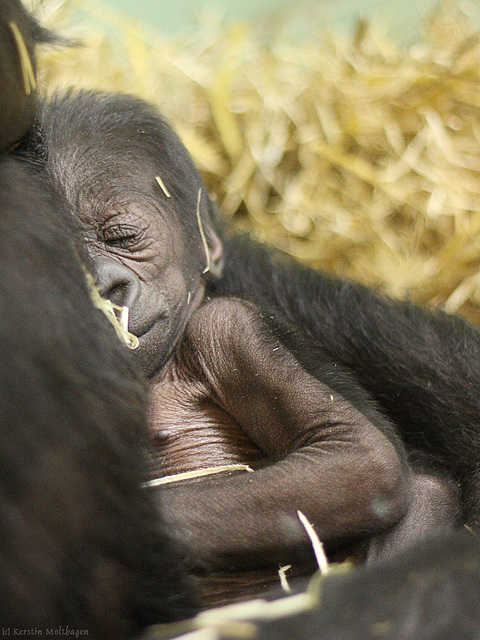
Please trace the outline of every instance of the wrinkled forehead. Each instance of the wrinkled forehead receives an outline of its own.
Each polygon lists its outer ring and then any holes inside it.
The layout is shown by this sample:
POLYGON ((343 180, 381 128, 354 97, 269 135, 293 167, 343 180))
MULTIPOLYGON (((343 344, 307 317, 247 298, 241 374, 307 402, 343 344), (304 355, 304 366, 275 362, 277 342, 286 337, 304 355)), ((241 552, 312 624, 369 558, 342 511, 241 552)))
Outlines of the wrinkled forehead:
MULTIPOLYGON (((70 206, 76 210, 98 215, 100 211, 129 207, 148 211, 150 215, 159 214, 175 222, 191 237, 196 236, 198 195, 202 187, 202 181, 186 149, 171 128, 148 104, 128 96, 81 92, 77 95, 59 96, 43 106, 41 120, 43 147, 49 172, 57 186, 65 195, 70 206)), ((206 193, 204 189, 202 209, 206 207, 206 193)))
POLYGON ((196 202, 187 199, 168 181, 170 191, 163 182, 159 185, 157 168, 150 163, 134 163, 128 153, 115 162, 115 170, 96 164, 94 155, 86 169, 77 172, 74 179, 66 182, 68 206, 79 223, 83 238, 90 250, 98 241, 103 242, 104 231, 116 227, 127 233, 140 233, 149 245, 146 255, 159 264, 166 264, 174 258, 180 260, 185 268, 203 258, 201 239, 197 225, 196 202))
POLYGON ((81 95, 77 100, 54 103, 46 107, 44 114, 46 145, 52 155, 51 160, 60 169, 81 178, 81 184, 93 184, 97 181, 112 184, 124 180, 146 187, 152 186, 152 179, 159 178, 158 182, 167 197, 175 195, 181 200, 194 199, 201 180, 191 158, 180 140, 166 122, 148 110, 147 105, 133 103, 130 114, 123 113, 121 103, 109 104, 107 109, 93 99, 82 107, 81 95))
POLYGON ((194 177, 185 178, 176 166, 166 163, 165 159, 133 145, 127 146, 121 151, 116 144, 111 146, 98 144, 88 144, 84 139, 81 144, 71 149, 64 149, 52 155, 49 160, 50 168, 57 186, 65 195, 69 204, 78 215, 103 215, 105 211, 129 208, 138 212, 143 210, 150 215, 158 215, 169 218, 174 217, 188 225, 188 218, 195 218, 195 209, 198 190, 194 177))

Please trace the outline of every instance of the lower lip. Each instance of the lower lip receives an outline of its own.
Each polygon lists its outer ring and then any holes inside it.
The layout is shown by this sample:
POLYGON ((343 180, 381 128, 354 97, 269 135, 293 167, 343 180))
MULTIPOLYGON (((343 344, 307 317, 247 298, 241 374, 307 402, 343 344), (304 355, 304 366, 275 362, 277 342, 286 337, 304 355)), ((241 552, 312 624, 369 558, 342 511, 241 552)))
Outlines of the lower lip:
POLYGON ((129 331, 135 335, 140 340, 143 338, 162 321, 168 320, 167 312, 164 312, 154 317, 152 321, 148 324, 146 328, 141 330, 140 332, 136 332, 136 331, 129 327, 129 331))

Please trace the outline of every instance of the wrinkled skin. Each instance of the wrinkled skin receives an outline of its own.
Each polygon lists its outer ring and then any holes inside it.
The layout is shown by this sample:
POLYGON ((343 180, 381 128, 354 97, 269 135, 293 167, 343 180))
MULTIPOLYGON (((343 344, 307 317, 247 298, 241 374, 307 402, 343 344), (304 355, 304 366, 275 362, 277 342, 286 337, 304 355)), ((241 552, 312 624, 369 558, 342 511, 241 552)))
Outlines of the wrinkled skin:
POLYGON ((276 570, 280 561, 298 560, 299 566, 308 566, 309 540, 297 520, 296 509, 305 510, 330 553, 360 543, 361 556, 373 558, 386 554, 433 529, 454 527, 462 521, 479 528, 480 402, 473 390, 480 386, 480 334, 463 320, 383 298, 363 286, 319 274, 243 237, 219 238, 212 204, 183 146, 152 107, 132 97, 83 92, 56 97, 43 108, 40 125, 20 151, 49 178, 82 225, 84 240, 104 296, 130 309, 130 330, 139 336, 140 346, 134 355, 151 382, 152 433, 161 467, 168 473, 230 462, 250 462, 256 472, 170 486, 165 506, 179 536, 189 545, 196 572, 276 570))
MULTIPOLYGON (((94 231, 86 236, 89 253, 96 269, 98 283, 104 297, 130 309, 129 330, 139 338, 140 345, 134 354, 145 372, 150 375, 159 365, 167 360, 192 311, 202 300, 205 287, 198 276, 192 278, 187 267, 183 239, 178 230, 168 224, 168 215, 157 206, 152 192, 150 198, 145 197, 143 203, 132 202, 127 205, 98 206, 103 194, 99 195, 94 215, 86 207, 82 209, 82 224, 92 226, 94 231)), ((149 188, 145 185, 146 194, 149 188)))

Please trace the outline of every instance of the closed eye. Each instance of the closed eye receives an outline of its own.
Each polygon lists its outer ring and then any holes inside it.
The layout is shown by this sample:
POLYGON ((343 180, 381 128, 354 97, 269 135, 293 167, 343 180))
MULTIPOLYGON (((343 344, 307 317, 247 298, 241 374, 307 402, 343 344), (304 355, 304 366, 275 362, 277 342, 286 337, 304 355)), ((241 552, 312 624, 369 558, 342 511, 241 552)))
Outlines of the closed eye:
POLYGON ((130 225, 119 225, 121 224, 108 227, 104 227, 101 231, 101 239, 105 245, 119 249, 130 250, 137 248, 141 245, 145 235, 144 231, 130 225))

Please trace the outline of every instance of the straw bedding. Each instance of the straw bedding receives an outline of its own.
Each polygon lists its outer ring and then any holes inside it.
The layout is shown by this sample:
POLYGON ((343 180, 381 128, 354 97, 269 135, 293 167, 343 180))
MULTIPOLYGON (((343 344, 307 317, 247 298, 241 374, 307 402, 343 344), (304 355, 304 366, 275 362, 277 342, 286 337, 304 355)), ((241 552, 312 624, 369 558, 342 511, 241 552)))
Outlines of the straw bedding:
POLYGON ((313 266, 369 283, 390 294, 457 311, 480 324, 480 38, 466 10, 473 5, 444 2, 434 14, 425 18, 422 41, 403 47, 364 21, 350 34, 330 32, 319 25, 311 26, 309 35, 300 39, 289 33, 286 21, 266 35, 245 24, 227 24, 205 9, 194 32, 184 36, 167 35, 139 25, 94 0, 45 0, 39 13, 43 21, 80 44, 71 48, 45 49, 40 56, 41 82, 45 90, 71 85, 133 92, 157 104, 179 132, 226 216, 240 229, 247 229, 261 239, 278 246, 313 266))

